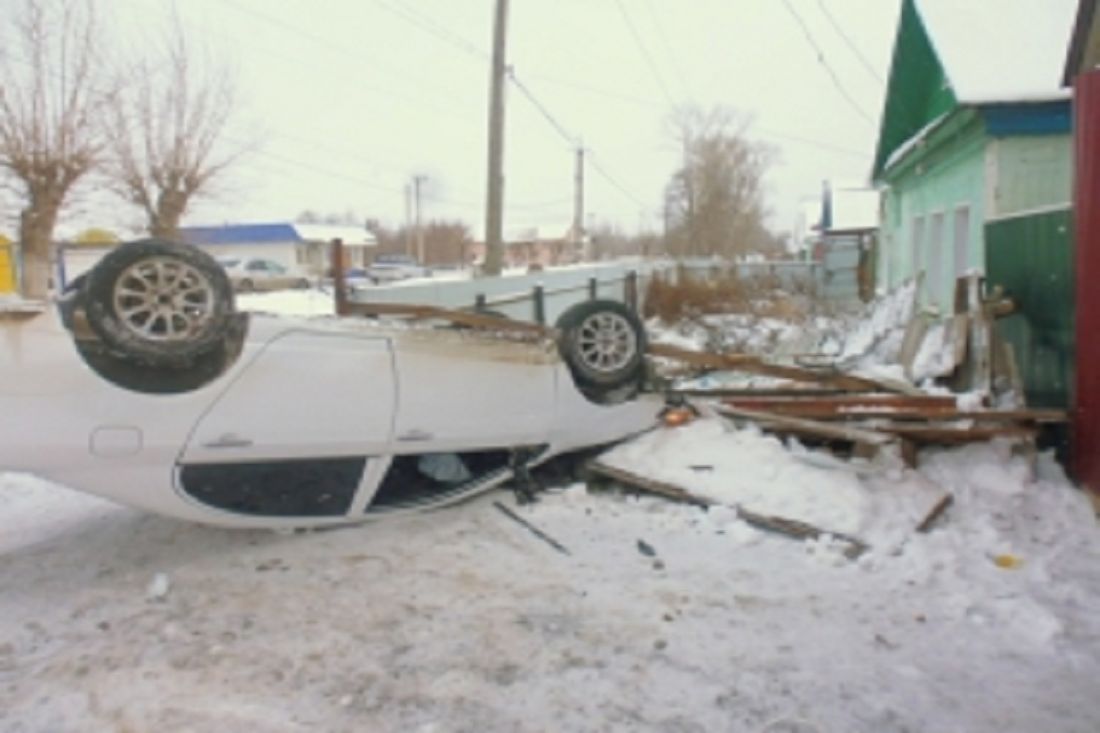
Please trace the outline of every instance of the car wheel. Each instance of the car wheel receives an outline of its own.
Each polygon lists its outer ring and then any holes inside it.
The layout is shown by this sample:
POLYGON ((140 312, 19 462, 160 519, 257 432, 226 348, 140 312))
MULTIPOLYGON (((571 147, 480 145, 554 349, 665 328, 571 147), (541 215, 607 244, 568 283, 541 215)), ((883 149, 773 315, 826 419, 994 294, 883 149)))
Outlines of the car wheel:
POLYGON ((307 289, 310 287, 310 283, 308 279, 302 278, 295 282, 295 289, 307 289))
POLYGON ((154 366, 184 366, 222 343, 235 310, 231 282, 216 260, 194 247, 160 240, 150 239, 122 244, 103 258, 88 274, 82 298, 89 326, 110 351, 119 356, 154 366))
POLYGON ((248 279, 243 279, 238 282, 236 286, 236 291, 243 293, 250 293, 254 291, 254 285, 252 281, 248 279))
POLYGON ((593 387, 600 394, 620 393, 626 388, 638 385, 644 373, 646 341, 644 327, 636 314, 623 304, 605 300, 592 300, 573 305, 557 321, 559 350, 582 390, 593 387))
POLYGON ((174 368, 159 366, 150 366, 116 355, 97 342, 75 340, 75 346, 88 367, 103 379, 126 390, 147 394, 175 394, 188 392, 201 388, 223 374, 237 359, 243 347, 243 335, 247 329, 248 313, 234 313, 228 336, 214 347, 191 360, 186 368, 174 368))

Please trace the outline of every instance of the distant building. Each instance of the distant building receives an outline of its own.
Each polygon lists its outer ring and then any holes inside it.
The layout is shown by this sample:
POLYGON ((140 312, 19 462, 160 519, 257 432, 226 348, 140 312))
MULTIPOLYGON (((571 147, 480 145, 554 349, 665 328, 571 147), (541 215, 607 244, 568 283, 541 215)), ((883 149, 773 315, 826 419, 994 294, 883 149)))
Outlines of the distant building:
POLYGON ((345 267, 362 267, 366 265, 366 249, 377 245, 374 234, 358 227, 291 223, 265 223, 261 224, 227 224, 219 226, 187 227, 179 229, 182 241, 199 246, 215 256, 248 256, 271 260, 291 269, 296 269, 315 276, 326 276, 331 266, 330 256, 332 240, 341 239, 344 245, 345 267))
MULTIPOLYGON (((545 267, 577 262, 579 258, 576 244, 571 240, 568 232, 558 236, 544 236, 536 227, 512 232, 505 237, 503 259, 504 267, 515 268, 537 266, 545 267)), ((469 251, 474 263, 484 263, 486 248, 485 241, 471 243, 469 251)))
POLYGON ((877 190, 858 184, 846 184, 829 181, 824 188, 820 229, 820 260, 823 266, 823 287, 825 296, 837 298, 857 298, 868 302, 875 294, 875 267, 880 216, 880 195, 877 190))

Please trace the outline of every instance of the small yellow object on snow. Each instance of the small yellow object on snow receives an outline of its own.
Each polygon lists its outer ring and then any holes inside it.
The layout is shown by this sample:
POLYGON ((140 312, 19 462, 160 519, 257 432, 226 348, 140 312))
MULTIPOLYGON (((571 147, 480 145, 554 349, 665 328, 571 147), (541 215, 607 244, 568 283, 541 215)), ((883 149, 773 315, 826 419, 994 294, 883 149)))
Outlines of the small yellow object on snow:
POLYGON ((1003 569, 1015 569, 1021 566, 1023 562, 1022 559, 1014 555, 1008 554, 1001 554, 994 557, 994 563, 999 567, 1003 569))

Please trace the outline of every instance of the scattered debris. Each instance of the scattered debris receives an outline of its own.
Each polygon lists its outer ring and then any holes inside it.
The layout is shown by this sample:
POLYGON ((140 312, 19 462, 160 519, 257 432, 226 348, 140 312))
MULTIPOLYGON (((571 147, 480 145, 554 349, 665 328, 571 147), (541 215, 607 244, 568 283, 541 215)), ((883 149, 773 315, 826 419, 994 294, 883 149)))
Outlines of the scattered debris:
POLYGON ((535 526, 498 501, 494 501, 493 504, 500 512, 522 526, 556 550, 561 553, 567 556, 571 554, 567 548, 535 526))
POLYGON ((637 542, 637 548, 642 555, 649 557, 655 557, 657 554, 655 549, 644 540, 638 539, 637 542))
MULTIPOLYGON (((869 546, 861 540, 844 533, 826 531, 805 522, 751 511, 739 506, 735 508, 738 518, 755 528, 799 539, 815 539, 828 537, 848 543, 844 555, 850 559, 856 559, 868 550, 869 546)), ((646 478, 620 468, 613 467, 598 461, 589 463, 589 470, 594 474, 602 476, 628 487, 703 507, 709 507, 717 503, 696 495, 684 488, 673 484, 646 478)))
POLYGON ((926 533, 930 531, 937 520, 944 514, 947 509, 954 501, 952 494, 945 494, 933 507, 924 519, 917 526, 916 531, 922 533, 926 533))
POLYGON ((1004 569, 1015 569, 1021 566, 1023 563, 1022 559, 1012 554, 999 554, 993 558, 995 566, 1004 569))

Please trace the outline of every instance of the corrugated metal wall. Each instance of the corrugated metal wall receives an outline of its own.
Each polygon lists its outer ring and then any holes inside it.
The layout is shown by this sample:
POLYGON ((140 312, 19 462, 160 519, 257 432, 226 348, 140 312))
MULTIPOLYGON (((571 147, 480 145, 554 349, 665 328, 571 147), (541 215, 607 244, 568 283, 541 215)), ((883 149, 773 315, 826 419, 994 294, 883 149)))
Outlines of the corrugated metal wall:
POLYGON ((1000 320, 997 325, 1000 332, 1014 347, 1029 404, 1033 406, 1068 407, 1073 382, 1074 328, 1074 303, 1072 211, 1063 210, 1003 219, 987 223, 985 227, 987 287, 1001 285, 1017 305, 1017 314, 1000 320))
POLYGON ((1100 491, 1100 70, 1078 75, 1075 84, 1075 103, 1076 169, 1075 204, 1077 213, 1076 252, 1077 368, 1073 421, 1073 452, 1072 463, 1076 479, 1094 491, 1100 491))

